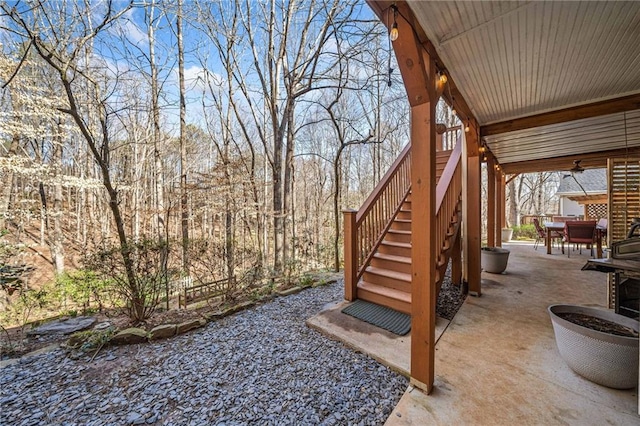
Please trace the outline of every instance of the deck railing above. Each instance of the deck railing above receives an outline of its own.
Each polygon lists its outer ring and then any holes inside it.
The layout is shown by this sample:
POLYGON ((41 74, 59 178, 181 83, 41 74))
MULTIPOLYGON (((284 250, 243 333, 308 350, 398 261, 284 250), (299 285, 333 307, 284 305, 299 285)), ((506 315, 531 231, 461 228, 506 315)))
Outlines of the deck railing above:
POLYGON ((439 146, 441 151, 450 151, 454 149, 456 145, 458 140, 461 136, 462 130, 462 126, 452 127, 447 129, 443 134, 439 136, 440 142, 439 146))

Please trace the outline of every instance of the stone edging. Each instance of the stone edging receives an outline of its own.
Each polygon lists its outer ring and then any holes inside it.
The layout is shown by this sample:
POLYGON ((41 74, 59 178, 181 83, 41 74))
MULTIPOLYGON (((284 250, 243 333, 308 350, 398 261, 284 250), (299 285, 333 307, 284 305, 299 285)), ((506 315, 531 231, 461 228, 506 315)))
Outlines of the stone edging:
POLYGON ((261 302, 272 300, 274 296, 283 297, 297 293, 307 288, 331 284, 338 281, 334 279, 301 286, 297 286, 281 291, 277 291, 273 294, 266 295, 255 301, 246 301, 225 309, 203 314, 203 318, 188 321, 177 324, 162 324, 155 327, 148 332, 141 328, 132 327, 121 330, 114 334, 109 341, 110 344, 119 345, 135 344, 167 338, 173 337, 202 327, 209 322, 215 321, 234 314, 252 307, 261 302))

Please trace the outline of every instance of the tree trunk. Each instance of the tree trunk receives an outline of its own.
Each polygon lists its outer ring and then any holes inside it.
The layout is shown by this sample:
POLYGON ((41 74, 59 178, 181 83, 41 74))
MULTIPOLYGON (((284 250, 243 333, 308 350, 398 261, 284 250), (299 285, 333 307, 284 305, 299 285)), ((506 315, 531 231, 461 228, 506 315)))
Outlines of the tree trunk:
POLYGON ((149 47, 149 55, 151 78, 151 95, 153 127, 153 136, 154 180, 155 203, 154 222, 157 237, 161 247, 161 275, 164 282, 166 301, 166 308, 169 309, 169 292, 167 271, 168 257, 168 241, 167 237, 168 231, 165 215, 164 192, 164 174, 160 149, 160 139, 161 133, 160 120, 158 72, 156 64, 155 49, 154 15, 155 5, 152 1, 147 11, 149 19, 148 31, 149 47))
MULTIPOLYGON (((54 194, 53 207, 52 211, 50 215, 53 223, 53 229, 49 239, 49 244, 56 275, 60 275, 64 273, 64 250, 63 233, 61 228, 61 224, 63 212, 62 207, 63 202, 62 185, 60 181, 56 179, 53 190, 54 194)), ((54 144, 53 155, 53 167, 56 174, 62 169, 62 152, 61 123, 59 120, 57 128, 57 140, 54 144)))
POLYGON ((275 273, 282 273, 283 261, 283 247, 284 225, 283 196, 283 187, 282 183, 283 165, 282 152, 283 138, 279 131, 275 136, 274 145, 274 151, 272 171, 272 180, 273 200, 272 204, 273 210, 273 227, 274 237, 273 268, 275 273))
POLYGON ((334 271, 339 273, 340 267, 340 255, 339 257, 340 249, 339 245, 340 231, 340 214, 339 210, 340 190, 341 173, 340 164, 340 157, 345 146, 341 145, 337 152, 333 167, 334 180, 333 203, 334 228, 335 229, 333 245, 334 253, 334 271))
POLYGON ((294 109, 293 104, 287 111, 287 133, 285 149, 284 177, 283 190, 283 214, 283 226, 282 235, 283 241, 282 260, 286 266, 295 259, 294 249, 295 242, 290 240, 292 236, 293 224, 290 217, 293 200, 293 167, 294 137, 293 131, 295 124, 294 109))
POLYGON ((518 192, 516 191, 515 178, 510 181, 508 185, 509 193, 509 221, 511 226, 516 226, 520 225, 519 216, 520 216, 518 192))
POLYGON ((183 0, 178 0, 177 27, 178 58, 179 70, 179 95, 180 99, 179 104, 180 126, 180 164, 181 220, 182 244, 182 267, 183 271, 187 276, 189 273, 189 261, 188 256, 189 234, 189 212, 187 188, 187 155, 185 135, 186 127, 186 112, 185 89, 184 64, 184 56, 183 33, 182 18, 183 0))
MULTIPOLYGON (((14 183, 14 173, 9 169, 4 174, 0 180, 0 230, 6 229, 6 219, 8 215, 12 190, 14 183)), ((6 156, 11 157, 16 155, 20 138, 18 134, 14 132, 8 152, 6 156)))

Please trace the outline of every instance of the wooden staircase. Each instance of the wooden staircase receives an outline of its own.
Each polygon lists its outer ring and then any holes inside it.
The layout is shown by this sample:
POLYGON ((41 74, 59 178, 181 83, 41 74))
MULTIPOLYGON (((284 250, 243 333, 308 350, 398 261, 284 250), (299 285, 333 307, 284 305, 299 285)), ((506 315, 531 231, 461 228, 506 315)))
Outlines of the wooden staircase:
MULTIPOLYGON (((374 254, 369 265, 365 270, 357 286, 357 298, 365 300, 411 314, 411 193, 409 193, 402 205, 380 245, 374 254)), ((445 250, 452 248, 460 223, 457 213, 448 229, 445 250)), ((438 181, 452 151, 439 151, 437 155, 437 179, 438 181)), ((445 273, 449 257, 445 252, 438 264, 438 276, 437 281, 439 285, 445 273)))
MULTIPOLYGON (((349 300, 349 295, 407 313, 411 314, 411 271, 412 215, 410 186, 405 185, 407 194, 399 200, 398 205, 383 226, 379 223, 385 221, 380 212, 371 214, 378 219, 367 221, 362 210, 358 213, 361 222, 358 228, 358 218, 347 227, 348 214, 345 217, 345 286, 349 285, 350 277, 356 287, 350 292, 346 286, 345 297, 349 300), (356 233, 351 232, 353 238, 359 238, 366 241, 377 240, 374 244, 357 241, 355 253, 353 247, 349 247, 347 231, 355 227, 356 233), (354 254, 361 265, 359 273, 350 272, 346 269, 355 264, 346 258, 350 253, 354 254), (381 230, 377 238, 371 236, 372 222, 378 226, 381 230), (366 254, 361 253, 370 246, 370 253, 366 254)), ((447 219, 443 221, 438 219, 437 244, 439 245, 436 278, 438 291, 443 278, 456 241, 460 236, 461 214, 460 210, 461 176, 459 165, 460 151, 458 146, 457 150, 439 151, 436 158, 436 185, 440 184, 440 178, 444 177, 447 188, 439 187, 438 194, 444 194, 440 204, 446 201, 449 205, 444 209, 440 207, 447 219)), ((387 186, 404 188, 391 173, 388 177, 393 183, 387 186)), ((410 173, 403 173, 410 181, 410 173)), ((389 205, 389 199, 381 204, 389 205)), ((384 195, 385 187, 380 192, 384 195)), ((364 206, 371 201, 371 196, 364 206)))

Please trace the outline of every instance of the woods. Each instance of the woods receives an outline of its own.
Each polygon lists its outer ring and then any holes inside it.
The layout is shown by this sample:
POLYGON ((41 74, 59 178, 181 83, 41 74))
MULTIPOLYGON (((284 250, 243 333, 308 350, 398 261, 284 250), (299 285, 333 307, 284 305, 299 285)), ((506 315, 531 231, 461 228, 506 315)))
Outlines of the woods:
POLYGON ((129 306, 132 319, 143 320, 162 293, 183 275, 209 281, 250 272, 255 277, 290 280, 308 269, 341 267, 341 208, 358 206, 380 176, 406 142, 407 115, 402 84, 386 85, 389 50, 383 47, 386 33, 365 5, 357 1, 257 2, 239 0, 232 2, 169 2, 84 4, 52 2, 2 5, 3 51, 0 79, 2 86, 1 159, 3 224, 14 242, 41 243, 50 250, 44 257, 55 267, 55 275, 91 266, 115 281, 129 306), (109 259, 108 268, 98 268, 96 256, 109 259), (26 236, 39 229, 40 237, 26 236), (159 282, 148 285, 149 275, 159 282))

